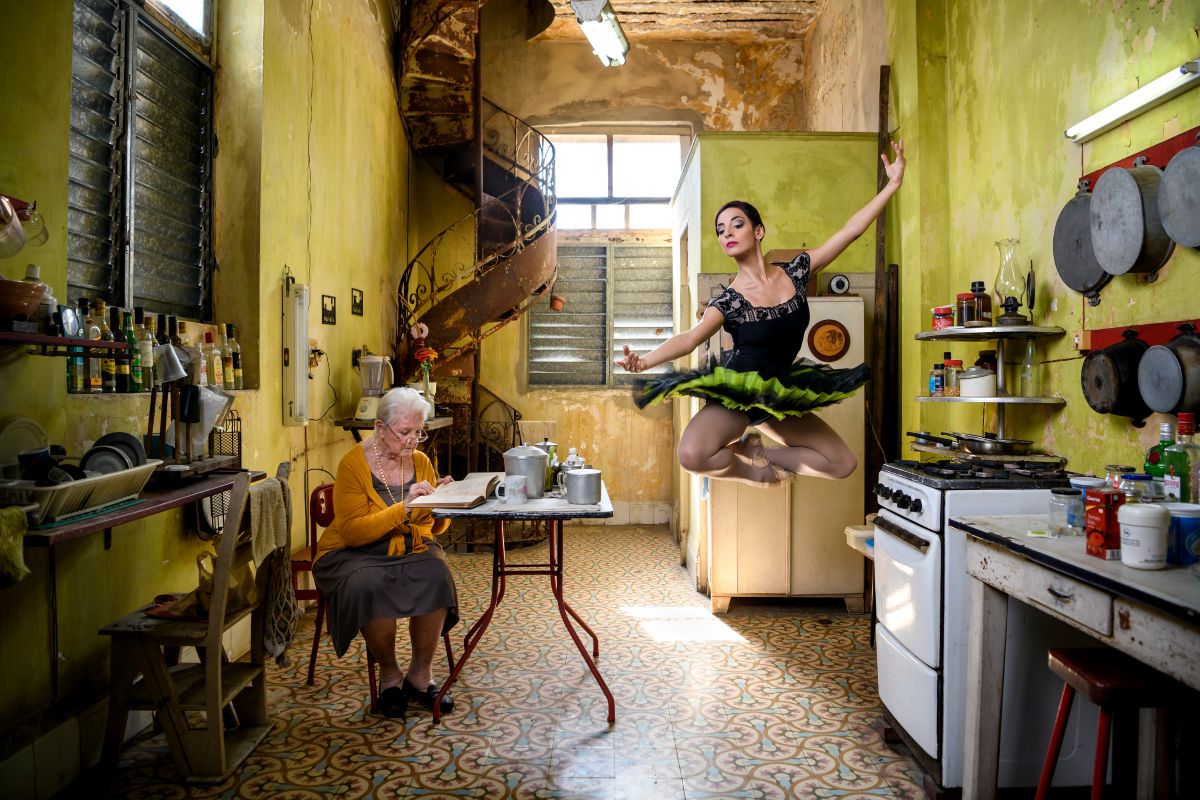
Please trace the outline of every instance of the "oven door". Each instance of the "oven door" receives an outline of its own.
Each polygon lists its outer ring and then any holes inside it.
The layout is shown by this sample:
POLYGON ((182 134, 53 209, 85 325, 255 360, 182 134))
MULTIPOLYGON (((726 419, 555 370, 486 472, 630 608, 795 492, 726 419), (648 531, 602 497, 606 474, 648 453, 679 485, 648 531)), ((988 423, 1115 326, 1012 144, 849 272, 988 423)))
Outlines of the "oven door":
POLYGON ((936 670, 940 665, 942 614, 941 581, 942 545, 940 536, 883 511, 875 518, 875 587, 879 623, 889 631, 895 640, 926 665, 936 670))

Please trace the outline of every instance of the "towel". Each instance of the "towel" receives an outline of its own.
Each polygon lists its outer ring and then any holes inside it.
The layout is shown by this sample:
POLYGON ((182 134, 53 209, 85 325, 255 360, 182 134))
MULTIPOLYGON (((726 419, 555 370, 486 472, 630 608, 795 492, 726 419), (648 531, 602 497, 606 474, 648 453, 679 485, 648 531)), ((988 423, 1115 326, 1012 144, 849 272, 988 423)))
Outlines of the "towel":
POLYGON ((249 495, 250 507, 250 522, 253 560, 256 567, 260 566, 270 553, 279 548, 288 548, 290 544, 289 522, 290 518, 290 498, 286 483, 273 476, 251 486, 249 495))
POLYGON ((23 559, 23 540, 26 530, 26 513, 20 506, 0 507, 0 589, 6 588, 21 580, 30 573, 23 559))

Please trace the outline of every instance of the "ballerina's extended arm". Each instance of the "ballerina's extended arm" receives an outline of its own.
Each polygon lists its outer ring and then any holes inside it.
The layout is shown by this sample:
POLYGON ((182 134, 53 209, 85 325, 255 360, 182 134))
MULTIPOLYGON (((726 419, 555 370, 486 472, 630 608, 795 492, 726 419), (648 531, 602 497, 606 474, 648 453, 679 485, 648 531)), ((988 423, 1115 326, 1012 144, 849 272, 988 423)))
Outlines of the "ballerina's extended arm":
POLYGON ((724 318, 720 311, 710 305, 705 310, 699 322, 689 330, 673 336, 644 356, 640 356, 631 350, 627 344, 623 348, 624 356, 614 362, 631 373, 639 373, 663 363, 674 360, 691 352, 714 333, 721 328, 724 318))
POLYGON ((906 164, 904 156, 902 140, 898 140, 892 145, 895 156, 894 161, 889 161, 885 153, 880 156, 889 179, 884 188, 861 209, 852 216, 840 230, 824 243, 809 251, 810 269, 815 272, 833 261, 852 243, 863 234, 870 225, 879 217, 890 198, 901 186, 906 164))

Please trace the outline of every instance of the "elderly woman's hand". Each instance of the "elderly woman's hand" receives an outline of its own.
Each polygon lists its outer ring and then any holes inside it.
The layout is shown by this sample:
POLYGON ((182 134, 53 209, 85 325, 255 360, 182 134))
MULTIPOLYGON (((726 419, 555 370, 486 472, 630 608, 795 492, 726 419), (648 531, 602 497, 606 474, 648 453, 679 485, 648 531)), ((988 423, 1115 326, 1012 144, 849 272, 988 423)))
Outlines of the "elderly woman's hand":
POLYGON ((421 481, 412 483, 405 497, 405 505, 407 505, 413 500, 418 497, 429 495, 434 491, 434 487, 427 481, 421 481))
POLYGON ((438 479, 437 484, 438 487, 442 486, 454 481, 453 477, 449 475, 445 475, 438 479))

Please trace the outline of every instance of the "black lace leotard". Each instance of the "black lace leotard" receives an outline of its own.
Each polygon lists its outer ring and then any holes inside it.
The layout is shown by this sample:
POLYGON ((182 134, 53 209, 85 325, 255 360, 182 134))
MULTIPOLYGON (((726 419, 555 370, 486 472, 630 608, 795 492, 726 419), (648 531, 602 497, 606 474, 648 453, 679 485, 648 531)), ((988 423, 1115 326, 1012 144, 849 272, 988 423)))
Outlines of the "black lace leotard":
POLYGON ((779 377, 787 373, 800 350, 810 319, 807 298, 807 283, 810 270, 810 261, 807 253, 801 253, 796 259, 782 267, 790 278, 796 292, 788 301, 773 307, 760 307, 752 305, 743 295, 730 286, 708 304, 721 312, 724 318, 723 328, 731 335, 735 347, 725 357, 721 366, 741 372, 756 372, 764 378, 779 377))

